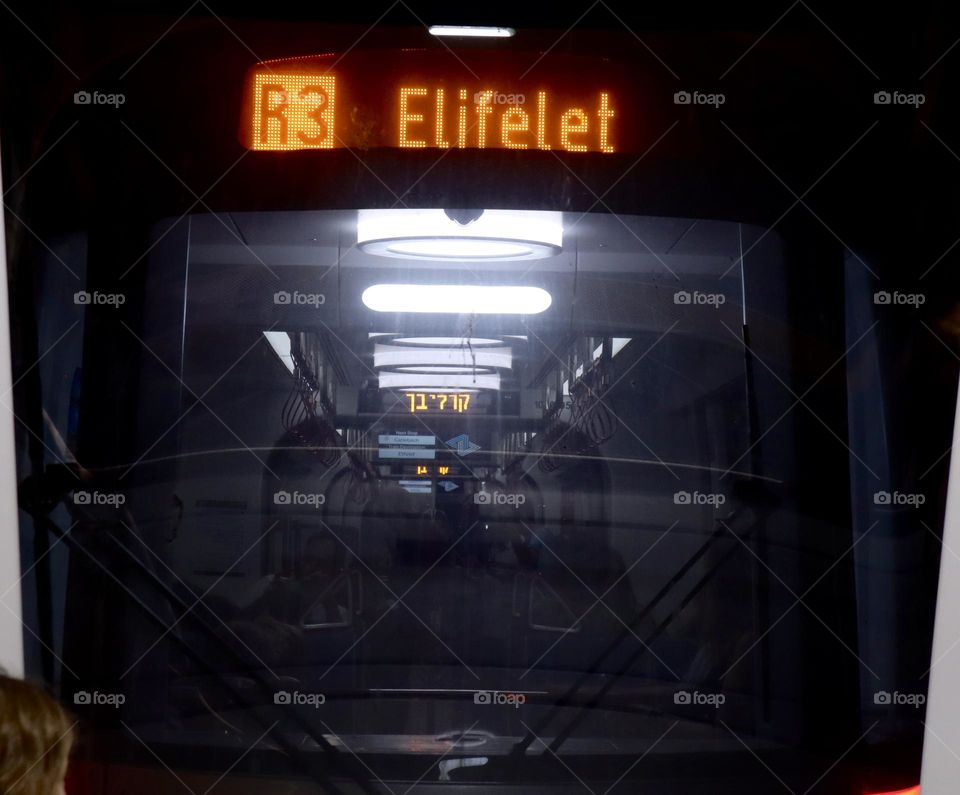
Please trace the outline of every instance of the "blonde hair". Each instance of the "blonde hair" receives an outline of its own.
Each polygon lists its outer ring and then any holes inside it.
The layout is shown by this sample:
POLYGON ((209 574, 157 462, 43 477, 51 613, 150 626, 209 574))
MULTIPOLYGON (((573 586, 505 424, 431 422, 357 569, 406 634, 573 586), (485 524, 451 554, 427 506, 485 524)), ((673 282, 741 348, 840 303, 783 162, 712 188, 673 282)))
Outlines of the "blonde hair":
POLYGON ((73 722, 60 704, 40 688, 25 681, 8 677, 0 674, 0 793, 7 795, 48 795, 54 791, 65 775, 69 753, 73 740, 73 722))

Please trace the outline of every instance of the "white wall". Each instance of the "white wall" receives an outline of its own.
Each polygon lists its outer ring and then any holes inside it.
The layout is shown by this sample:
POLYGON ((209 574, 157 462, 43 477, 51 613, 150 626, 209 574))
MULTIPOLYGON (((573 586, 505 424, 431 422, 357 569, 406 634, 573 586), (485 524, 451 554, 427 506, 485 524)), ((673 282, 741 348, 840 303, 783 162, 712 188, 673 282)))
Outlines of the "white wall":
POLYGON ((932 656, 926 715, 921 788, 923 795, 954 795, 960 780, 960 556, 960 461, 955 451, 960 450, 960 397, 958 397, 958 412, 955 419, 952 456, 945 516, 932 656))
MULTIPOLYGON (((23 676, 23 632, 21 622, 20 562, 15 450, 11 364, 9 309, 7 284, 6 247, 4 223, 4 213, 0 210, 0 405, 0 468, 0 601, 0 666, 11 675, 23 676)), ((0 195, 3 189, 2 173, 0 175, 0 195)))

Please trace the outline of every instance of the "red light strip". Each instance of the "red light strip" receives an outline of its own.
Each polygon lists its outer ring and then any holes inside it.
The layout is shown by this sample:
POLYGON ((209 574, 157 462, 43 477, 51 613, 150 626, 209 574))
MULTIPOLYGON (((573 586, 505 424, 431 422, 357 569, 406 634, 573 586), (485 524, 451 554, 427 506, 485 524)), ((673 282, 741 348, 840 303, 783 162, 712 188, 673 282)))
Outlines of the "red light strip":
POLYGON ((891 791, 871 793, 865 793, 865 795, 920 795, 921 791, 920 785, 895 791, 891 791))

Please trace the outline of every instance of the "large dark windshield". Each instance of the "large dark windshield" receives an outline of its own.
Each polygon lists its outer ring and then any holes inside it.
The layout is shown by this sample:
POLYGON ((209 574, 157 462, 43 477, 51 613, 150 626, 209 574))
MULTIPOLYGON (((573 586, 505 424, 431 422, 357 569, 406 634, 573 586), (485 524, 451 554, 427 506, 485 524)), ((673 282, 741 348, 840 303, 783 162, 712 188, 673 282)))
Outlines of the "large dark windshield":
MULTIPOLYGON (((59 477, 66 499, 50 519, 52 532, 69 532, 64 685, 77 698, 118 698, 136 737, 150 744, 242 743, 266 717, 295 747, 329 741, 356 754, 464 754, 452 778, 487 775, 518 755, 564 752, 593 777, 603 756, 736 755, 794 750, 812 730, 826 743, 855 739, 859 701, 881 689, 879 676, 857 651, 854 562, 846 467, 869 469, 830 430, 843 420, 843 401, 825 399, 817 411, 796 412, 798 401, 861 341, 828 322, 805 329, 821 351, 800 369, 791 356, 799 331, 783 320, 789 243, 767 228, 708 220, 493 210, 490 218, 522 219, 527 237, 555 225, 563 236, 536 259, 426 259, 406 249, 444 243, 410 238, 370 253, 358 239, 365 211, 193 215, 156 224, 148 239, 150 270, 138 323, 132 326, 124 291, 78 290, 59 323, 93 318, 86 345, 112 347, 103 335, 121 338, 139 366, 106 366, 136 398, 122 428, 113 416, 95 410, 85 431, 101 460, 86 462, 48 412, 46 442, 68 472, 59 477)), ((78 363, 66 416, 107 386, 78 363)), ((439 209, 381 211, 378 216, 455 224, 439 209)))

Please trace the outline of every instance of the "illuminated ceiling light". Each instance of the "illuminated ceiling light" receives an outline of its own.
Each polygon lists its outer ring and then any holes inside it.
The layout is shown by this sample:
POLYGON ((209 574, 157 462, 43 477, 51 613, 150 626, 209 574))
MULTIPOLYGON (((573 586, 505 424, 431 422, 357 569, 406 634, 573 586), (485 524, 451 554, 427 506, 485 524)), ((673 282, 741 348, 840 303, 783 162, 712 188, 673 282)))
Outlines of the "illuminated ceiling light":
POLYGON ((263 335, 269 343, 278 357, 288 370, 293 374, 295 366, 291 351, 291 340, 288 332, 276 331, 264 331, 263 335))
POLYGON ((381 389, 468 389, 481 389, 500 390, 500 374, 472 374, 455 375, 392 373, 380 373, 378 377, 381 389))
MULTIPOLYGON (((611 356, 615 356, 630 342, 632 338, 621 338, 613 337, 612 339, 611 356)), ((593 350, 593 360, 601 359, 603 348, 602 343, 593 350)))
POLYGON ((478 372, 479 373, 488 373, 493 371, 488 368, 475 368, 467 366, 421 366, 403 366, 393 368, 397 371, 404 372, 431 373, 441 373, 458 374, 478 372))
MULTIPOLYGON (((429 392, 438 394, 443 393, 455 393, 460 394, 465 393, 476 394, 481 390, 475 388, 449 387, 431 387, 429 392)), ((400 388, 400 391, 409 391, 404 388, 400 388)))
POLYGON ((469 37, 492 38, 504 38, 513 37, 516 33, 515 29, 507 27, 476 26, 433 25, 428 28, 429 34, 439 37, 469 37))
POLYGON ((452 337, 401 337, 390 341, 394 344, 417 345, 439 347, 473 347, 497 345, 501 345, 502 341, 498 339, 482 338, 452 337))
POLYGON ((551 306, 552 300, 550 293, 538 287, 521 286, 435 285, 399 284, 378 284, 366 288, 362 294, 362 301, 367 308, 377 312, 461 314, 465 315, 484 314, 498 314, 533 315, 541 313, 551 306))
POLYGON ((376 255, 409 259, 490 261, 538 259, 558 254, 562 247, 562 213, 549 211, 484 210, 478 217, 465 223, 457 222, 442 209, 378 209, 358 211, 358 245, 364 252, 376 255))
POLYGON ((512 368, 512 352, 509 347, 481 348, 471 351, 466 348, 446 348, 404 347, 376 344, 374 348, 374 368, 419 365, 474 367, 493 367, 507 369, 512 368))
POLYGON ((508 260, 533 258, 530 244, 501 240, 490 240, 471 238, 439 238, 435 239, 400 240, 390 241, 383 250, 375 250, 373 243, 364 248, 371 253, 408 258, 419 259, 508 260))

